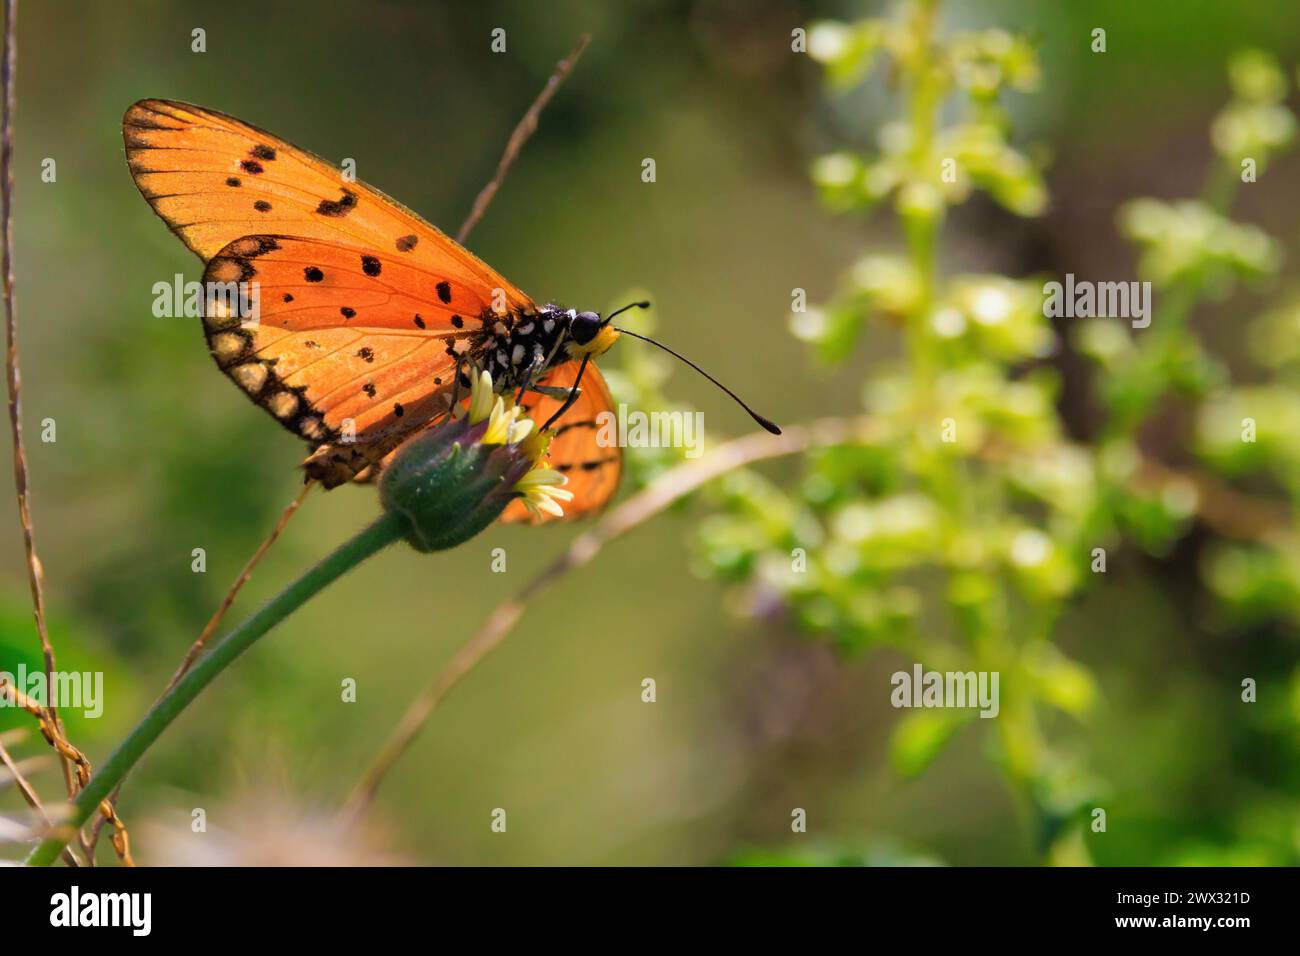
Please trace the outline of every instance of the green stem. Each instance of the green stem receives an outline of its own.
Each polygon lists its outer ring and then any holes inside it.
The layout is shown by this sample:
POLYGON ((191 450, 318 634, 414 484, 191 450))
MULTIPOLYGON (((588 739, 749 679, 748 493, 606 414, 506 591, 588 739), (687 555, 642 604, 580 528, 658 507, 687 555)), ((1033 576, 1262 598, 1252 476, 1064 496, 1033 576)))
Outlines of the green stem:
MULTIPOLYGON (((937 4, 932 0, 919 0, 912 9, 909 24, 912 46, 911 56, 906 66, 910 74, 908 93, 910 118, 913 140, 910 155, 911 173, 917 183, 932 183, 935 175, 932 152, 943 89, 935 73, 933 62, 933 48, 937 4)), ((913 266, 921 284, 920 295, 906 328, 908 346, 919 395, 929 399, 935 376, 935 363, 928 326, 937 295, 937 242, 942 208, 925 210, 911 209, 904 216, 903 226, 913 266)))
POLYGON ((84 825, 99 805, 171 723, 213 679, 263 635, 325 587, 368 558, 403 536, 406 527, 399 517, 390 513, 382 516, 306 572, 224 638, 186 674, 170 693, 156 703, 76 798, 67 824, 45 839, 29 856, 27 865, 50 866, 78 828, 84 825))
POLYGON ((1238 169, 1225 161, 1219 161, 1212 166, 1202 192, 1202 199, 1217 212, 1226 216, 1230 213, 1240 180, 1238 169))
MULTIPOLYGON (((1138 348, 1130 357, 1129 375, 1140 375, 1150 378, 1152 389, 1130 406, 1112 410, 1102 430, 1102 442, 1132 437, 1155 405, 1168 392, 1160 365, 1170 358, 1188 334, 1188 318, 1204 291, 1193 279, 1184 278, 1170 289, 1161 302, 1160 319, 1141 339, 1138 348)), ((1220 215, 1229 216, 1240 182, 1236 168, 1227 162, 1219 161, 1210 168, 1200 199, 1220 215)))

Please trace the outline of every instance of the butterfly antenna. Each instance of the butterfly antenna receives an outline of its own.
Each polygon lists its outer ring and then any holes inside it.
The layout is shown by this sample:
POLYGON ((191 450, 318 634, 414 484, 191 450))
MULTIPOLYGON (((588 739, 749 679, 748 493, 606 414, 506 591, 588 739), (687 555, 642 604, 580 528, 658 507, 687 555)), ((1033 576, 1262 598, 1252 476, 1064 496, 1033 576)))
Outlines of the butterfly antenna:
MULTIPOLYGON (((646 336, 620 328, 616 327, 616 331, 650 343, 669 353, 698 372, 736 401, 757 423, 769 432, 776 435, 780 435, 781 431, 779 427, 768 419, 758 414, 732 391, 689 359, 660 342, 646 336)), ((634 303, 611 314, 610 318, 626 309, 634 307, 647 307, 650 303, 634 303)))
POLYGON ((648 301, 639 301, 631 303, 620 308, 609 314, 601 323, 602 326, 609 324, 613 318, 620 314, 633 308, 647 309, 652 304, 648 301))

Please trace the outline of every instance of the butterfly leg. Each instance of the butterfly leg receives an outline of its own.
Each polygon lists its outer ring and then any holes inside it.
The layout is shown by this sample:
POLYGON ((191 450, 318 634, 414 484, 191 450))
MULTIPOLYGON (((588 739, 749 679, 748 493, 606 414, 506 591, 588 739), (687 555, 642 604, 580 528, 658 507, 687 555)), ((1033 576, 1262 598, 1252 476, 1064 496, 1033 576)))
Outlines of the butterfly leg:
POLYGON ((541 358, 534 358, 525 371, 523 376, 523 380, 515 400, 515 405, 522 405, 523 397, 528 390, 538 391, 539 387, 532 385, 534 377, 543 363, 541 358))
POLYGON ((525 392, 529 391, 555 398, 565 398, 569 392, 567 388, 532 385, 533 381, 541 369, 550 367, 563 341, 563 337, 557 337, 549 353, 543 358, 534 357, 525 373, 523 383, 516 399, 516 405, 521 405, 525 392))
POLYGON ((584 372, 590 359, 590 354, 584 354, 572 388, 570 390, 567 398, 561 408, 554 413, 540 430, 544 432, 574 404, 581 393, 579 386, 584 372))
POLYGON ((465 360, 463 356, 457 356, 457 362, 453 382, 453 387, 448 404, 447 413, 452 419, 456 418, 456 412, 460 398, 463 380, 465 360))
MULTIPOLYGON (((567 399, 574 389, 567 386, 556 386, 534 385, 527 390, 548 397, 558 399, 567 399)), ((581 392, 580 387, 577 391, 580 396, 581 392)))

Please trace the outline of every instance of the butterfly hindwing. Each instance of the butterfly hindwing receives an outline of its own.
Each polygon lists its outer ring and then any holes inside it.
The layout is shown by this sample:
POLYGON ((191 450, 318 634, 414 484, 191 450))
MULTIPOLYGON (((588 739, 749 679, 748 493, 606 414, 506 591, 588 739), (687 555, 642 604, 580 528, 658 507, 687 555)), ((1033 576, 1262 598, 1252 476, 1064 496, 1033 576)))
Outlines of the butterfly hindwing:
POLYGON ((209 298, 204 323, 210 349, 220 368, 279 422, 315 444, 355 444, 347 458, 363 467, 382 455, 382 450, 365 459, 368 444, 391 444, 446 411, 458 356, 469 351, 469 338, 481 327, 488 305, 476 291, 393 254, 376 254, 324 240, 258 234, 237 239, 211 258, 203 279, 209 298))
MULTIPOLYGON (((607 447, 598 439, 611 432, 605 413, 614 415, 612 399, 602 375, 593 363, 589 363, 581 382, 581 394, 575 402, 553 426, 555 433, 548 452, 550 466, 566 475, 568 482, 564 487, 574 495, 573 501, 564 503, 565 518, 576 517, 601 510, 615 494, 621 475, 621 451, 616 442, 610 442, 607 447)), ((523 402, 528 414, 540 428, 563 404, 563 399, 529 393, 523 402)), ((563 388, 571 387, 576 381, 579 362, 570 360, 540 378, 540 385, 563 388)), ((558 520, 549 515, 532 515, 519 501, 510 504, 501 517, 504 522, 540 523, 558 520)))

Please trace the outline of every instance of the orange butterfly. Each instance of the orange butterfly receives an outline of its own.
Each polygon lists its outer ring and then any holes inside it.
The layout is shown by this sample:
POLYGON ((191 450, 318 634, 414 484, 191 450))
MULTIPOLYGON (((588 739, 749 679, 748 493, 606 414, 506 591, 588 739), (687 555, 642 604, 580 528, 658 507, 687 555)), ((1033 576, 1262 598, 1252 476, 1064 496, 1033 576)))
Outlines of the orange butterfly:
MULTIPOLYGON (((392 452, 416 432, 442 420, 469 382, 467 367, 488 370, 498 391, 529 389, 538 397, 524 406, 539 425, 563 419, 549 448, 550 466, 567 473, 574 500, 564 509, 568 517, 601 509, 616 491, 621 469, 621 449, 597 444, 598 416, 613 409, 608 389, 591 358, 607 350, 620 333, 596 313, 541 306, 482 261, 423 219, 377 190, 346 178, 337 167, 262 130, 218 112, 178 102, 149 99, 130 106, 122 122, 128 165, 141 193, 174 233, 206 263, 204 284, 250 283, 258 290, 256 324, 220 308, 206 307, 203 326, 217 366, 279 422, 309 442, 313 450, 303 468, 328 488, 373 476, 392 452)), ((502 516, 505 521, 538 521, 515 500, 502 516)))

